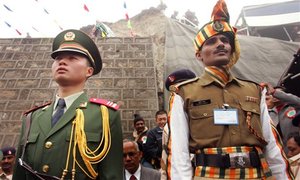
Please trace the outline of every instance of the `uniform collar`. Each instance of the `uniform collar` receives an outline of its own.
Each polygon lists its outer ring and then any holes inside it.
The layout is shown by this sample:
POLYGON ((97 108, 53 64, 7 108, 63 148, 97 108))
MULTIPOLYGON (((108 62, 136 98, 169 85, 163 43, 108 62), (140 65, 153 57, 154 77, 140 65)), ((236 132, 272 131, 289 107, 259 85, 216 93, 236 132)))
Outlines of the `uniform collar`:
MULTIPOLYGON (((65 101, 66 105, 66 109, 68 109, 77 98, 83 93, 85 92, 82 91, 77 93, 76 93, 69 96, 63 98, 65 101)), ((54 103, 54 109, 55 111, 58 101, 61 97, 60 98, 57 94, 56 96, 56 99, 54 103)))
MULTIPOLYGON (((205 71, 204 72, 200 79, 202 80, 198 80, 201 86, 205 86, 209 85, 213 83, 216 83, 222 86, 223 87, 220 83, 215 80, 210 74, 205 71)), ((228 82, 226 83, 228 84, 232 83, 236 83, 237 85, 242 86, 241 82, 229 72, 228 74, 229 78, 228 82)))

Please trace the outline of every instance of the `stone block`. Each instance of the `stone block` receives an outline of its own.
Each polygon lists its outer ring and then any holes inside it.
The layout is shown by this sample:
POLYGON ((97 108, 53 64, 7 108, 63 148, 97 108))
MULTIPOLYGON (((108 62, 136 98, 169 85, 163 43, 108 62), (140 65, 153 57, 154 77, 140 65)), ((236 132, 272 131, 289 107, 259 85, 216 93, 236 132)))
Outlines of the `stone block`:
POLYGON ((7 105, 7 101, 5 100, 1 100, 0 103, 0 110, 5 110, 7 105))
POLYGON ((13 43, 11 44, 19 44, 17 45, 21 44, 22 39, 18 38, 14 38, 16 39, 13 39, 13 43))
POLYGON ((46 61, 27 61, 26 63, 25 61, 25 66, 23 67, 28 68, 45 68, 46 66, 46 61))
POLYGON ((153 88, 157 87, 156 84, 156 82, 155 78, 147 78, 147 85, 149 88, 153 88))
POLYGON ((12 100, 8 102, 7 107, 6 109, 12 111, 24 111, 29 110, 32 106, 32 99, 29 100, 31 101, 22 101, 22 103, 19 102, 21 101, 16 100, 12 100))
POLYGON ((147 81, 143 78, 132 78, 128 79, 128 88, 147 88, 147 81))
MULTIPOLYGON (((12 146, 14 141, 15 141, 15 135, 13 134, 9 134, 5 133, 5 134, 2 141, 2 147, 11 146, 12 146)), ((1 130, 2 128, 6 128, 7 127, 3 125, 5 124, 1 125, 0 126, 1 130)))
POLYGON ((37 77, 40 78, 51 78, 52 77, 51 72, 52 74, 51 69, 40 69, 37 74, 37 77))
POLYGON ((152 39, 150 38, 144 38, 140 37, 140 39, 138 36, 136 39, 135 37, 135 42, 138 43, 144 43, 144 44, 148 43, 152 43, 152 39))
POLYGON ((16 69, 23 68, 25 66, 26 62, 27 61, 24 61, 20 60, 22 61, 17 61, 15 69, 16 67, 16 69))
POLYGON ((34 60, 35 56, 35 53, 29 52, 16 52, 13 57, 13 60, 24 60, 22 61, 27 60, 34 60))
POLYGON ((144 51, 135 51, 133 57, 136 58, 152 58, 153 57, 153 53, 152 52, 144 51))
POLYGON ((15 53, 6 52, 4 58, 3 56, 3 60, 11 60, 14 54, 15 53))
POLYGON ((23 52, 32 52, 32 47, 34 46, 30 45, 24 45, 23 52))
POLYGON ((52 50, 52 46, 50 45, 35 45, 34 44, 33 49, 32 51, 36 52, 41 51, 45 52, 44 51, 48 52, 46 51, 51 51, 52 50))
POLYGON ((17 79, 16 88, 31 88, 38 87, 38 85, 40 81, 39 79, 19 79, 18 81, 17 79))
POLYGON ((19 100, 27 100, 29 95, 30 91, 29 89, 21 89, 19 95, 20 93, 19 98, 19 100))
POLYGON ((110 78, 118 77, 122 77, 122 70, 121 72, 119 68, 106 68, 104 69, 99 73, 101 73, 101 77, 104 78, 105 78, 112 77, 110 78))
POLYGON ((51 80, 52 79, 41 79, 41 81, 39 87, 40 88, 50 88, 51 80))
POLYGON ((124 51, 128 50, 128 44, 116 44, 116 49, 117 53, 119 51, 124 51))
POLYGON ((123 43, 123 38, 113 37, 109 37, 111 38, 107 38, 103 39, 105 40, 105 43, 115 43, 116 44, 123 43))
POLYGON ((14 88, 16 83, 16 80, 15 79, 12 79, 8 80, 6 87, 7 88, 14 88))
POLYGON ((116 47, 115 46, 117 45, 113 44, 103 44, 101 47, 100 51, 116 51, 116 47))
POLYGON ((28 109, 24 111, 14 111, 11 116, 10 120, 14 121, 18 121, 18 120, 22 119, 22 118, 24 114, 24 112, 26 112, 28 110, 30 109, 28 109))
POLYGON ((34 89, 30 92, 29 99, 34 100, 45 100, 52 99, 53 95, 54 95, 54 91, 50 89, 34 89))
POLYGON ((1 122, 5 120, 9 120, 10 117, 12 112, 10 111, 0 111, 0 120, 1 122))
POLYGON ((135 77, 139 78, 146 77, 154 77, 155 75, 154 68, 137 68, 139 69, 135 69, 135 77))
POLYGON ((123 68, 122 71, 122 77, 126 77, 130 78, 135 77, 135 73, 134 69, 136 68, 123 68))
POLYGON ((132 99, 133 100, 129 100, 129 108, 136 109, 149 109, 148 102, 148 100, 144 100, 132 99))
POLYGON ((146 59, 129 59, 129 67, 146 67, 147 66, 146 61, 146 59))
POLYGON ((145 44, 129 44, 129 50, 136 51, 140 50, 141 51, 145 51, 145 44))
POLYGON ((7 80, 0 79, 0 88, 5 88, 7 81, 7 80))
POLYGON ((12 44, 14 39, 12 39, 0 38, 0 44, 12 44))
POLYGON ((109 51, 105 51, 103 54, 103 58, 110 59, 122 58, 123 54, 122 56, 122 52, 109 51))
POLYGON ((98 95, 99 90, 97 89, 88 89, 87 91, 87 95, 90 97, 96 98, 100 97, 98 95))
POLYGON ((39 38, 24 38, 23 40, 22 38, 21 44, 41 44, 41 40, 43 39, 39 38))
POLYGON ((115 62, 115 67, 118 67, 123 68, 128 67, 128 60, 126 59, 116 59, 115 62))
POLYGON ((114 81, 114 87, 117 88, 126 88, 128 83, 126 78, 115 78, 114 81))
POLYGON ((28 74, 27 77, 28 78, 35 78, 37 76, 38 70, 36 69, 31 69, 28 74))
POLYGON ((133 43, 134 41, 134 39, 130 37, 125 37, 124 39, 124 43, 133 43))
POLYGON ((1 89, 0 98, 2 100, 12 100, 17 99, 18 95, 20 90, 16 89, 3 89, 2 91, 1 89))
POLYGON ((132 51, 125 51, 124 54, 124 58, 129 58, 129 59, 134 57, 134 55, 132 51))
POLYGON ((4 60, 6 61, 1 61, 0 66, 0 68, 6 69, 10 68, 14 68, 16 64, 16 62, 14 61, 10 61, 4 60))
POLYGON ((9 45, 5 47, 4 50, 4 51, 8 51, 21 52, 22 51, 24 47, 20 45, 9 45))
POLYGON ((99 91, 99 96, 97 97, 101 97, 101 98, 110 100, 121 99, 121 90, 119 89, 103 89, 99 91))
MULTIPOLYGON (((0 60, 2 60, 4 58, 5 54, 4 52, 0 52, 0 60)), ((0 46, 1 46, 1 45, 0 44, 0 46)))
POLYGON ((134 89, 123 89, 123 94, 122 95, 123 99, 133 99, 134 97, 134 89))
POLYGON ((114 67, 114 60, 112 59, 102 59, 102 64, 103 62, 102 67, 102 68, 113 67, 114 67))
POLYGON ((141 99, 156 99, 157 97, 156 90, 154 89, 136 89, 135 92, 134 98, 141 99))
POLYGON ((100 89, 105 88, 112 88, 113 86, 113 79, 109 78, 100 78, 102 79, 96 78, 98 79, 89 79, 86 84, 86 87, 91 88, 96 88, 100 89))

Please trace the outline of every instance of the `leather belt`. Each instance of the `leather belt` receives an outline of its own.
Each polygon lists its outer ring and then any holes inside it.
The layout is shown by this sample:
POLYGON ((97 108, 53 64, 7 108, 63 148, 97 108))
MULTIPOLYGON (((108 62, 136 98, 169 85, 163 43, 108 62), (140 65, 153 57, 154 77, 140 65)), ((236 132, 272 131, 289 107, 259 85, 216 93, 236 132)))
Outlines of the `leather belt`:
POLYGON ((196 154, 196 163, 195 161, 196 166, 205 166, 223 168, 247 168, 254 167, 256 168, 261 167, 259 155, 254 151, 250 151, 252 152, 244 152, 225 154, 203 154, 205 153, 196 154))

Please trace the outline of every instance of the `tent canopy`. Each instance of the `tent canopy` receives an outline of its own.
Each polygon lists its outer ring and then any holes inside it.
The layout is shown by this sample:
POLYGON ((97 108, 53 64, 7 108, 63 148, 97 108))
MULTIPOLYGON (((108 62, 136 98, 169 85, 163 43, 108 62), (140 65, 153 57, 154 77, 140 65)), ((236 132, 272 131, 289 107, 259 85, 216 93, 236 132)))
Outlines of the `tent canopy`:
POLYGON ((300 31, 300 0, 294 0, 292 1, 283 2, 277 3, 273 3, 260 5, 248 6, 242 8, 241 12, 236 22, 235 26, 238 27, 240 33, 243 33, 249 35, 255 35, 259 36, 277 38, 279 39, 293 41, 295 38, 297 31, 300 31), (295 26, 299 26, 299 30, 295 30, 295 26))

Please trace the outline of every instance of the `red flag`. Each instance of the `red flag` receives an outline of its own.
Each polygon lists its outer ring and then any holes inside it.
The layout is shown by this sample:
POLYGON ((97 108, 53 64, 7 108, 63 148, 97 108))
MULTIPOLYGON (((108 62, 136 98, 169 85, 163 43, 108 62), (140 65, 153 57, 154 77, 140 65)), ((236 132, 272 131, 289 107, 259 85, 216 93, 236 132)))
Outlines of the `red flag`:
POLYGON ((89 11, 89 10, 87 6, 86 5, 85 3, 84 6, 84 11, 85 9, 88 13, 89 11))
POLYGON ((22 33, 16 29, 15 29, 18 34, 21 35, 22 35, 22 33))
POLYGON ((127 12, 125 15, 126 16, 126 20, 129 20, 129 16, 127 12))

